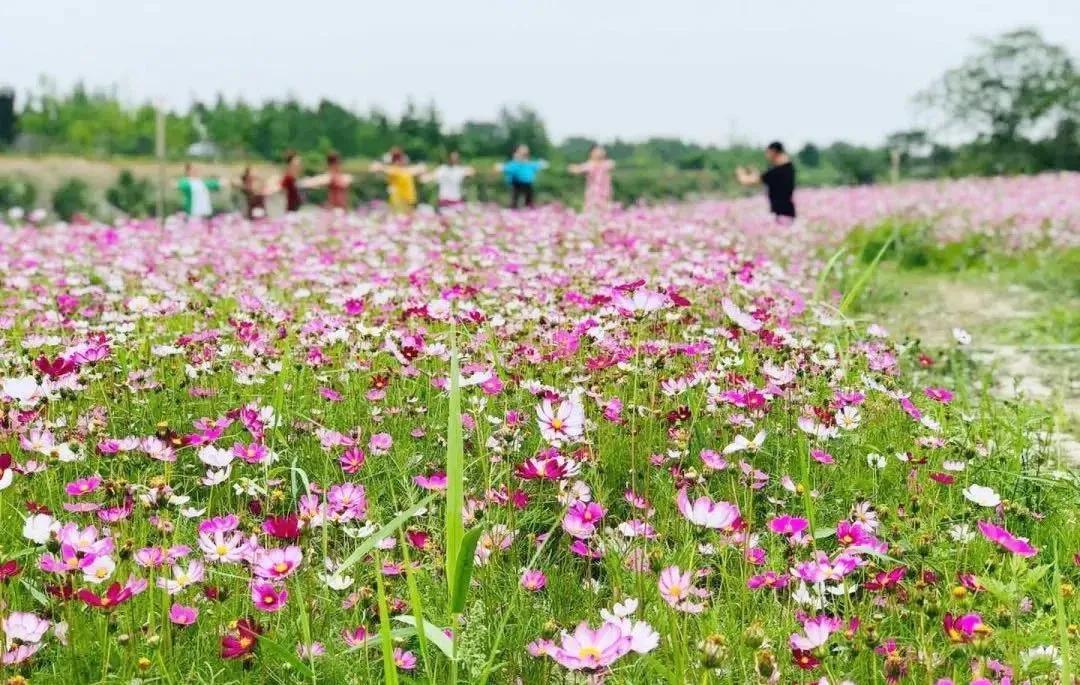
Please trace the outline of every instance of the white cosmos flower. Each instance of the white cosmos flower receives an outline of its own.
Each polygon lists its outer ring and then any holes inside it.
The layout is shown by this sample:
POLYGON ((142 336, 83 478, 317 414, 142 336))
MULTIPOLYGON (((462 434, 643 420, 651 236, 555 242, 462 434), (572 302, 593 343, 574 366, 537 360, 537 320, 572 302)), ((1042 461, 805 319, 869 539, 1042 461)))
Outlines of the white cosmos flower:
POLYGON ((741 435, 737 435, 733 441, 723 449, 723 454, 731 454, 747 450, 755 452, 760 449, 766 437, 766 431, 763 430, 758 432, 752 440, 748 439, 741 435))
POLYGON ((967 524, 955 524, 949 528, 948 534, 953 541, 961 543, 968 543, 975 539, 975 533, 967 524))
POLYGON ((40 389, 37 380, 32 376, 24 376, 24 377, 5 379, 2 385, 2 394, 21 403, 26 403, 33 399, 40 389))
POLYGON ((969 345, 972 341, 972 337, 967 331, 962 328, 957 327, 952 329, 952 334, 957 343, 961 345, 969 345))
POLYGON ((887 462, 886 458, 879 454, 875 453, 871 453, 867 455, 867 462, 871 467, 880 469, 885 467, 887 462))
POLYGON ((96 557, 92 563, 83 569, 83 576, 85 581, 92 584, 101 584, 110 578, 115 570, 116 565, 112 558, 106 555, 96 557))
POLYGON ((47 543, 51 536, 53 531, 59 528, 59 523, 49 515, 45 514, 36 514, 26 518, 22 533, 24 537, 39 545, 43 545, 47 543))
POLYGON ((219 469, 224 468, 230 464, 234 457, 231 451, 219 448, 212 445, 205 445, 198 451, 198 459, 208 466, 219 469))
POLYGON ((991 508, 996 507, 1001 503, 1001 498, 992 488, 975 484, 973 484, 963 490, 963 495, 970 501, 978 505, 991 508))

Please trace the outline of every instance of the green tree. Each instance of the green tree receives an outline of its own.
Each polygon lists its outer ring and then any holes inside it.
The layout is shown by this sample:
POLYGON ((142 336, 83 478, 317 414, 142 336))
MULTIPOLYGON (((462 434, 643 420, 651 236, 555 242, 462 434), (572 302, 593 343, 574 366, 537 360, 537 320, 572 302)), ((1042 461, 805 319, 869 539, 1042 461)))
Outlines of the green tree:
POLYGON ((1071 57, 1065 48, 1045 42, 1037 30, 1025 28, 1008 32, 994 39, 980 39, 978 52, 945 73, 943 77, 917 97, 921 102, 942 112, 949 126, 962 128, 993 141, 1013 141, 1022 135, 1043 134, 1052 130, 1061 119, 1076 115, 1080 85, 1071 57))

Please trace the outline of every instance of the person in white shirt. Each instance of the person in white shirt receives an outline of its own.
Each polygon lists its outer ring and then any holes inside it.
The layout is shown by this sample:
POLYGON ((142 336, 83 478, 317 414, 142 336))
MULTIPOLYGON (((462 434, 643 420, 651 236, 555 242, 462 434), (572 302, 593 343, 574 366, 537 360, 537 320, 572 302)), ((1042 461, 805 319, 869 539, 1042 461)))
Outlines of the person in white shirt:
POLYGON ((439 166, 432 172, 423 176, 421 180, 427 182, 436 181, 438 188, 438 208, 443 209, 459 206, 465 203, 462 188, 464 179, 474 175, 476 170, 472 167, 460 164, 460 157, 458 151, 451 151, 448 156, 447 163, 439 166))

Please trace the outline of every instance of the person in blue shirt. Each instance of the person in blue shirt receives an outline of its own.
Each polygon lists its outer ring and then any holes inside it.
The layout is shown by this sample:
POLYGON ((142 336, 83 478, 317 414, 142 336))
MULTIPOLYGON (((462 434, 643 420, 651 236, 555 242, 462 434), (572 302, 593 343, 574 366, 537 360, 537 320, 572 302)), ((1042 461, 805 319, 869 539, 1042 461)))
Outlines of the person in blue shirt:
POLYGON ((515 150, 511 160, 505 163, 496 165, 496 170, 501 172, 511 189, 511 207, 517 209, 523 199, 524 206, 529 208, 533 207, 534 197, 534 185, 538 172, 548 166, 547 162, 543 160, 531 160, 530 151, 527 145, 519 144, 515 150))

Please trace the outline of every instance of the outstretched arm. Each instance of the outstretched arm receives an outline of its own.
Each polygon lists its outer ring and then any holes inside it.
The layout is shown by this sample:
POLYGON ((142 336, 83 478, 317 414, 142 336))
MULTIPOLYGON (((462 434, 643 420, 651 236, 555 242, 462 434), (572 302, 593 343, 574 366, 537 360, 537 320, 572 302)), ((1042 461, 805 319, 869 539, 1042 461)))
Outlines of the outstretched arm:
POLYGON ((739 183, 744 186, 755 186, 761 182, 761 178, 759 174, 750 169, 741 166, 736 168, 736 178, 739 183))
POLYGON ((571 164, 567 166, 569 173, 576 174, 580 174, 585 172, 587 168, 586 164, 571 164))
POLYGON ((329 174, 321 174, 297 180, 297 186, 300 188, 308 189, 325 186, 329 184, 330 180, 329 174))

